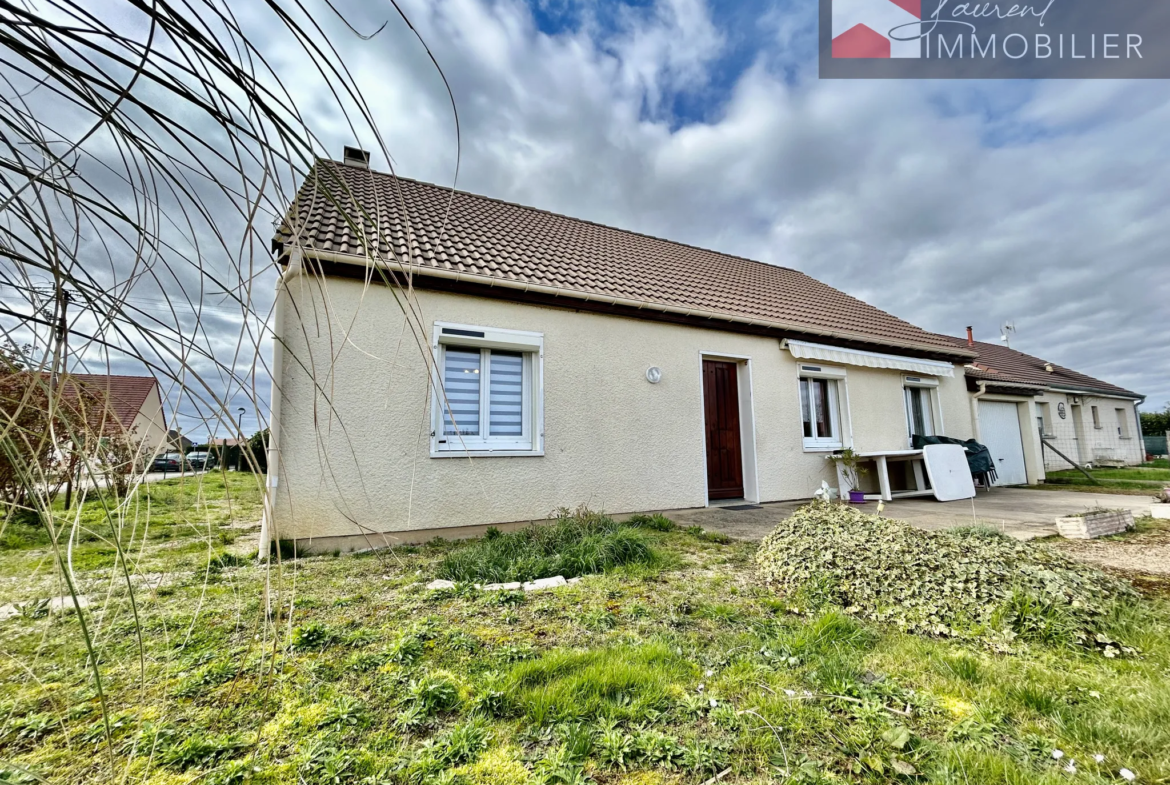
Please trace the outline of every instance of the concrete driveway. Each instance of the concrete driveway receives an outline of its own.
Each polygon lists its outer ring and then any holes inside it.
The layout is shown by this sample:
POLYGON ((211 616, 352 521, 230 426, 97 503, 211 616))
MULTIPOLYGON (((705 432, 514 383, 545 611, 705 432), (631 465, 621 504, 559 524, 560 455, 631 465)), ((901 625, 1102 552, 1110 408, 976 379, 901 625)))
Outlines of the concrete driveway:
MULTIPOLYGON (((1054 518, 1098 507, 1134 510, 1135 514, 1148 515, 1153 497, 1007 488, 994 488, 988 493, 980 490, 975 499, 943 503, 930 498, 903 499, 887 503, 882 515, 904 520, 919 528, 933 530, 952 528, 976 523, 998 529, 1018 539, 1025 540, 1057 534, 1054 518)), ((806 501, 768 503, 741 510, 733 509, 735 504, 663 512, 682 526, 698 525, 706 529, 722 532, 737 539, 760 540, 806 501)), ((860 507, 865 512, 876 513, 877 502, 870 502, 860 507)))

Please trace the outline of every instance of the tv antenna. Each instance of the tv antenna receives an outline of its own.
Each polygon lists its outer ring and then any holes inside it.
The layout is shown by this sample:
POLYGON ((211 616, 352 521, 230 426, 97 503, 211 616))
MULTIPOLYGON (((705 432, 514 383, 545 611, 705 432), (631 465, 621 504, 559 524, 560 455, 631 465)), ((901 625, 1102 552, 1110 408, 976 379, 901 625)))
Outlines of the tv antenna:
POLYGON ((1010 347, 1010 336, 1015 333, 1016 329, 1014 322, 1005 322, 1001 328, 1001 342, 1002 340, 1009 349, 1010 347))

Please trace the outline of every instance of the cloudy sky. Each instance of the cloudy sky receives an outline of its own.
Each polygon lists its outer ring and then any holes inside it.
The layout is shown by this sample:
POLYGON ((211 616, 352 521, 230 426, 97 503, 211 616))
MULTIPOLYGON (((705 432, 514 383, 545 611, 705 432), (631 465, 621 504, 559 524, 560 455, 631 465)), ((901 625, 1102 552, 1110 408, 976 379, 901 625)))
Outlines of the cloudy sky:
MULTIPOLYGON (((619 5, 563 0, 407 0, 404 7, 446 73, 458 106, 464 143, 459 185, 464 189, 799 269, 928 329, 957 335, 973 324, 977 338, 997 341, 1004 321, 1016 324, 1011 346, 1144 393, 1152 409, 1170 400, 1170 162, 1166 130, 1170 125, 1170 84, 1159 81, 962 82, 958 81, 824 81, 817 79, 815 3, 663 1, 619 5)), ((453 123, 442 81, 403 24, 374 2, 347 8, 354 28, 369 33, 389 18, 385 31, 364 43, 352 35, 351 63, 402 175, 449 184, 456 164, 453 123)), ((334 119, 322 136, 339 151, 349 135, 334 119)))
MULTIPOLYGON (((446 73, 463 128, 460 188, 798 269, 928 329, 958 335, 973 324, 977 338, 996 341, 1005 321, 1016 326, 1011 346, 1146 394, 1148 411, 1170 402, 1170 163, 1166 141, 1170 118, 1170 84, 1163 81, 821 81, 816 70, 816 7, 814 3, 651 0, 626 5, 558 0, 398 0, 446 73)), ((341 0, 335 4, 355 31, 378 34, 364 41, 324 4, 308 2, 317 20, 342 53, 400 174, 450 185, 456 166, 455 126, 443 81, 418 41, 388 3, 341 0)), ((344 144, 379 147, 367 129, 351 130, 326 85, 299 45, 257 4, 232 4, 232 10, 293 97, 324 150, 338 158, 344 144)), ((206 345, 219 361, 246 370, 255 358, 232 348, 252 341, 224 298, 209 298, 201 322, 206 345)), ((253 431, 270 386, 260 373, 253 394, 228 389, 229 409, 246 408, 244 430, 253 431)), ((272 270, 256 277, 253 298, 262 316, 271 302, 272 270)), ((162 284, 140 292, 140 307, 166 310, 162 284)), ((207 430, 186 404, 180 424, 192 436, 207 430)), ((375 154, 376 169, 389 163, 375 154)))

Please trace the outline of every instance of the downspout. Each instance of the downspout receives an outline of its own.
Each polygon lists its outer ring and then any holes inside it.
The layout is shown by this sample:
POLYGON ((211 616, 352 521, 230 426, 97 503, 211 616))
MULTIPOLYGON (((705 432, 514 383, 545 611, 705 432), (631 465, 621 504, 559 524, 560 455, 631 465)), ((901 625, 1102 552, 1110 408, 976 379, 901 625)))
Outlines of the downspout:
POLYGON ((974 438, 982 444, 979 424, 978 409, 978 400, 987 393, 986 387, 987 381, 976 380, 979 391, 971 396, 971 403, 972 421, 974 433, 974 438))
POLYGON ((281 386, 283 382, 283 359, 284 349, 283 338, 288 282, 303 273, 303 254, 301 248, 293 248, 290 253, 289 262, 277 280, 273 319, 273 340, 272 379, 270 409, 269 438, 267 452, 267 485, 263 501, 263 515, 260 534, 258 559, 264 560, 268 557, 272 538, 280 539, 274 518, 276 492, 282 467, 280 458, 281 404, 281 386))

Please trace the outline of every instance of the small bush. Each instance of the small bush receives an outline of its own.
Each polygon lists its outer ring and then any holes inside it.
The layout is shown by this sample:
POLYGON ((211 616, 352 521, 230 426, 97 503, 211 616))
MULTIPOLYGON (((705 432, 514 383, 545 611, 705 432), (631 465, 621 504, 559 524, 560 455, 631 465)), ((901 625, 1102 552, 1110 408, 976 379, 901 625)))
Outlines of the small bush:
POLYGON ((1097 649, 1111 657, 1123 651, 1103 631, 1118 603, 1126 603, 1137 597, 1128 583, 1067 559, 1043 547, 1013 540, 988 530, 968 529, 941 533, 918 530, 905 523, 867 514, 843 505, 814 503, 800 509, 764 539, 756 558, 763 580, 789 594, 841 606, 849 613, 895 625, 907 631, 938 636, 981 637, 1003 643, 1017 637, 1024 640, 1097 649))
POLYGON ((623 525, 602 514, 580 507, 577 511, 559 510, 554 521, 506 533, 490 528, 485 537, 455 547, 443 560, 438 571, 439 577, 459 582, 498 582, 525 581, 561 575, 567 578, 605 572, 621 565, 634 564, 651 565, 657 563, 658 557, 645 533, 634 526, 623 525))

